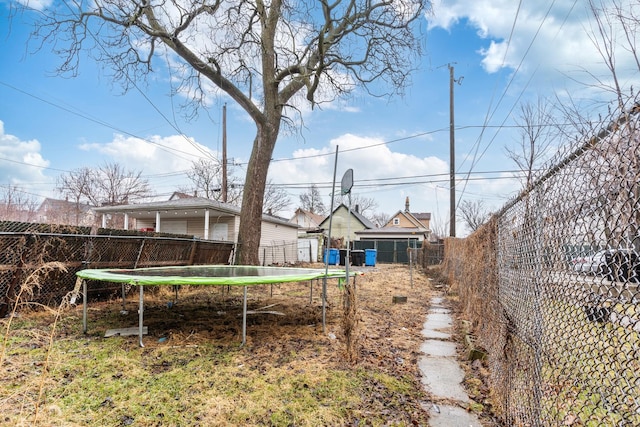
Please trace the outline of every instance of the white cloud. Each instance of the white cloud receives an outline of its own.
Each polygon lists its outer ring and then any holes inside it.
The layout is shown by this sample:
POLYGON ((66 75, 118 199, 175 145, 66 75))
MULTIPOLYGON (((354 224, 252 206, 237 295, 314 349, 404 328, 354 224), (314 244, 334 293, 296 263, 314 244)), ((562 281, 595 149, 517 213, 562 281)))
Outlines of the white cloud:
POLYGON ((111 142, 103 143, 90 143, 82 144, 79 148, 83 150, 93 152, 102 156, 104 162, 108 163, 113 162, 117 163, 129 170, 142 172, 142 176, 149 180, 155 191, 161 194, 170 193, 191 184, 185 173, 191 168, 194 161, 203 158, 216 158, 217 153, 191 138, 179 135, 174 135, 163 137, 155 135, 144 139, 116 134, 111 142))
MULTIPOLYGON (((411 154, 395 152, 381 138, 365 137, 349 134, 345 134, 330 141, 326 147, 295 150, 292 156, 295 160, 272 163, 270 170, 270 178, 277 184, 332 183, 336 146, 338 147, 338 159, 335 188, 339 188, 341 177, 349 167, 354 170, 354 184, 352 194, 374 199, 379 205, 377 211, 392 214, 405 208, 405 197, 410 196, 411 210, 415 212, 435 212, 438 206, 438 197, 435 193, 440 191, 435 181, 442 179, 439 174, 448 174, 448 163, 434 156, 422 158, 411 154), (374 184, 399 182, 403 185, 374 185, 374 184), (400 178, 400 179, 384 181, 384 178, 400 178), (427 175, 431 177, 421 177, 427 175)), ((330 187, 321 189, 327 208, 330 204, 330 187)), ((294 211, 298 202, 297 197, 292 197, 294 211)), ((299 193, 305 192, 309 188, 300 188, 299 193)))
POLYGON ((17 2, 28 8, 36 10, 41 11, 47 8, 53 4, 53 0, 18 0, 17 2))
MULTIPOLYGON (((497 72, 507 64, 505 61, 508 46, 505 42, 497 43, 492 40, 488 49, 480 49, 478 52, 484 57, 482 61, 483 68, 489 73, 493 73, 497 72)), ((516 64, 511 65, 515 66, 516 64)))
MULTIPOLYGON (((519 2, 508 0, 439 0, 434 3, 434 14, 427 17, 429 29, 440 28, 451 31, 456 24, 466 23, 476 29, 479 37, 477 46, 472 47, 482 55, 481 64, 487 73, 494 73, 504 68, 517 69, 523 80, 527 80, 535 70, 538 84, 547 86, 561 81, 567 85, 567 75, 575 79, 581 79, 586 83, 594 83, 585 71, 597 76, 607 76, 608 72, 604 66, 602 58, 593 42, 595 29, 594 18, 585 4, 568 0, 529 2, 519 2)), ((617 71, 626 75, 620 77, 630 86, 637 81, 637 67, 633 66, 631 52, 619 45, 616 50, 617 71)), ((623 9, 628 9, 630 0, 623 0, 623 9)), ((621 36, 617 40, 623 44, 625 38, 621 36)))
POLYGON ((37 140, 23 141, 16 136, 5 133, 4 127, 4 123, 0 120, 0 184, 5 185, 19 185, 23 186, 33 183, 49 183, 53 180, 42 173, 49 165, 49 161, 44 159, 41 154, 41 145, 37 140))
POLYGON ((193 138, 186 137, 179 135, 174 135, 163 137, 157 135, 144 139, 116 134, 111 142, 105 143, 93 143, 81 144, 80 149, 88 151, 95 151, 112 159, 126 166, 134 166, 138 170, 142 169, 146 172, 163 172, 188 169, 193 162, 200 158, 215 157, 216 153, 205 146, 196 142, 193 138))

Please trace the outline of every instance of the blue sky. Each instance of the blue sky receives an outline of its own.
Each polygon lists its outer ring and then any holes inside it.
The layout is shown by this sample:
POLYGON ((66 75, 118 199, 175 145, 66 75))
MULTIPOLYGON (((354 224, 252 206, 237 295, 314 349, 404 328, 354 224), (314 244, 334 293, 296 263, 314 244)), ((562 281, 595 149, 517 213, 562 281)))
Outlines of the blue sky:
MULTIPOLYGON (((570 93, 577 99, 604 99, 608 97, 587 84, 594 83, 588 74, 607 77, 602 61, 588 35, 593 23, 582 0, 548 0, 515 2, 511 0, 437 0, 423 23, 426 53, 404 97, 374 98, 360 92, 305 114, 302 131, 282 134, 276 147, 269 178, 289 191, 292 204, 285 217, 297 207, 299 194, 306 189, 292 186, 301 183, 324 183, 331 182, 335 149, 339 146, 338 179, 347 168, 354 168, 354 194, 375 199, 380 212, 391 214, 404 208, 405 198, 410 197, 412 212, 431 212, 436 226, 448 231, 449 205, 449 64, 453 65, 459 84, 455 85, 457 201, 483 199, 487 206, 495 210, 517 194, 520 184, 509 171, 517 168, 506 156, 504 146, 513 146, 518 136, 512 128, 514 111, 521 101, 570 93)), ((160 199, 188 183, 185 172, 205 149, 217 156, 221 147, 221 122, 223 98, 216 100, 191 121, 184 119, 179 97, 172 96, 168 76, 161 73, 125 94, 100 65, 84 57, 76 77, 59 77, 54 72, 59 60, 47 46, 36 52, 37 43, 28 43, 32 16, 28 11, 12 15, 12 2, 0 1, 0 187, 15 186, 35 197, 60 197, 54 191, 56 179, 61 173, 86 166, 96 167, 105 162, 117 162, 130 169, 142 171, 160 199)), ((243 178, 254 135, 254 125, 237 106, 227 103, 228 156, 238 163, 236 173, 243 178)), ((623 75, 626 88, 638 82, 637 71, 623 75)), ((618 63, 622 71, 628 59, 620 49, 618 63)), ((329 189, 321 190, 329 207, 329 189)))

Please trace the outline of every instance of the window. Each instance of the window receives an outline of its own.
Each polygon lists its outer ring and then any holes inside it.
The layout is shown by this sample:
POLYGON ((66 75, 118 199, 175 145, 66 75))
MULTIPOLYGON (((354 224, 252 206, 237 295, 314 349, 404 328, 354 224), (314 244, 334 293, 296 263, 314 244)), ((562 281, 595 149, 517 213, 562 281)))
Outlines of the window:
POLYGON ((393 221, 393 225, 400 225, 400 221, 399 218, 394 218, 393 221))

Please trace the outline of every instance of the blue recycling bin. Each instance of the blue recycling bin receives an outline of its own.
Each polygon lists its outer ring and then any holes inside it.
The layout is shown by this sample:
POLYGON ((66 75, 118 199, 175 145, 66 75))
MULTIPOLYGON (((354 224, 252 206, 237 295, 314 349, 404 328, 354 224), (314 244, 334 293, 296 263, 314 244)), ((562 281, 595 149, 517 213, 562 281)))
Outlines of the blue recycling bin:
POLYGON ((331 248, 329 249, 325 249, 324 257, 323 258, 323 262, 327 263, 330 265, 338 265, 339 250, 335 248, 331 248), (327 252, 328 254, 328 263, 327 260, 327 252))
POLYGON ((376 265, 377 251, 376 249, 365 249, 365 266, 374 266, 376 265))

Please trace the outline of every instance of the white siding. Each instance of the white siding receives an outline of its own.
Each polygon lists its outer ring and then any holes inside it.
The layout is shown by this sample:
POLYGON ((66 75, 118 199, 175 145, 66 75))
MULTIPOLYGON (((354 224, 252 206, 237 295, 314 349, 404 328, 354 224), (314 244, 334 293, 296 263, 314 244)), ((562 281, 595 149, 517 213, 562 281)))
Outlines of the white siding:
MULTIPOLYGON (((210 217, 209 222, 209 240, 219 240, 214 238, 214 229, 216 224, 223 224, 227 226, 227 230, 226 237, 222 240, 229 241, 235 241, 235 236, 231 232, 234 222, 234 217, 210 217)), ((204 214, 202 218, 190 218, 188 225, 188 234, 193 235, 199 238, 204 238, 205 226, 204 214)))
POLYGON ((230 225, 226 223, 214 223, 210 231, 210 239, 213 240, 225 241, 229 240, 229 235, 228 230, 230 225))
POLYGON ((183 235, 188 234, 187 229, 187 222, 186 218, 181 220, 162 220, 161 225, 161 232, 166 233, 179 234, 183 235))
POLYGON ((308 238, 304 239, 298 239, 298 261, 305 262, 316 262, 318 259, 318 239, 314 238, 308 238))
MULTIPOLYGON (((354 217, 349 217, 348 209, 341 207, 333 214, 331 236, 333 238, 341 238, 348 239, 350 242, 356 240, 355 232, 360 231, 365 229, 364 225, 354 217)), ((329 221, 325 220, 323 224, 327 229, 329 225, 329 221)))
POLYGON ((204 212, 202 217, 189 218, 187 230, 186 234, 194 236, 198 238, 204 238, 204 230, 205 226, 204 221, 204 212))
POLYGON ((259 257, 261 265, 266 265, 292 263, 296 263, 298 260, 297 225, 289 226, 282 224, 278 224, 262 221, 262 228, 259 257))

